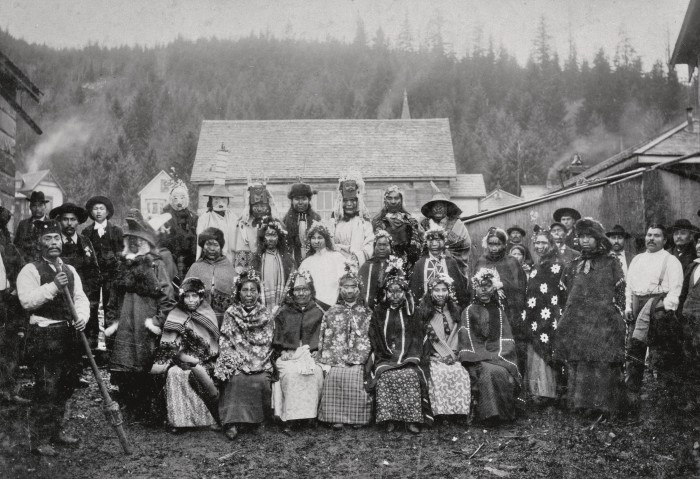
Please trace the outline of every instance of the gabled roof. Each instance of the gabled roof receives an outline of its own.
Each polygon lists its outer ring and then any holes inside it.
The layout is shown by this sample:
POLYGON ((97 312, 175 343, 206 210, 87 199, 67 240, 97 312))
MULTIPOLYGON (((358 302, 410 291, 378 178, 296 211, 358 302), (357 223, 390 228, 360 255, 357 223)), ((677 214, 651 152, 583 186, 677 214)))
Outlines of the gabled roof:
POLYGON ((259 177, 264 175, 272 181, 288 181, 301 177, 305 179, 337 179, 343 172, 351 170, 361 172, 364 179, 450 179, 456 176, 456 168, 448 119, 420 119, 416 120, 282 120, 260 121, 203 121, 191 177, 193 183, 213 181, 216 176, 216 157, 223 144, 229 151, 225 179, 231 181, 245 180, 248 176, 259 177))
POLYGON ((164 177, 172 180, 172 178, 164 170, 160 170, 159 173, 156 174, 138 193, 139 196, 148 188, 155 182, 164 177))
POLYGON ((483 174, 457 174, 455 180, 452 181, 450 185, 450 196, 452 199, 457 198, 482 198, 486 196, 486 191, 483 174))
POLYGON ((65 196, 65 192, 60 184, 55 179, 50 170, 46 169, 47 170, 39 170, 35 172, 27 173, 15 172, 15 180, 21 180, 21 183, 16 191, 22 193, 30 193, 35 190, 42 181, 46 180, 55 183, 65 196))
POLYGON ((700 52, 700 1, 696 0, 690 0, 682 26, 677 38, 673 53, 671 59, 671 64, 675 66, 677 64, 687 64, 691 70, 697 65, 697 57, 700 52))
POLYGON ((697 120, 694 120, 694 132, 688 131, 688 122, 685 121, 665 131, 654 138, 645 140, 587 169, 580 174, 566 181, 565 186, 572 185, 583 179, 599 178, 631 170, 642 164, 657 164, 690 154, 700 150, 700 143, 698 139, 697 129, 700 125, 697 120))
POLYGON ((524 202, 522 198, 499 188, 496 188, 490 192, 487 196, 480 200, 480 210, 492 210, 524 202))

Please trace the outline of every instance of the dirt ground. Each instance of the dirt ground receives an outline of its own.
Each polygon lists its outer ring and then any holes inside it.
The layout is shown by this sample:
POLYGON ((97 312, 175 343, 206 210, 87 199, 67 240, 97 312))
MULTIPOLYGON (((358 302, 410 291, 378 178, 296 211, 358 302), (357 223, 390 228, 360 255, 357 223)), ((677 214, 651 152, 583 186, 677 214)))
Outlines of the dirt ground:
MULTIPOLYGON (((266 424, 252 431, 245 431, 234 441, 227 440, 222 434, 207 430, 192 430, 174 435, 162 427, 149 427, 132 421, 125 424, 127 434, 135 449, 134 455, 125 456, 111 428, 105 424, 99 393, 93 378, 89 387, 76 391, 70 403, 66 431, 82 439, 78 447, 62 447, 57 458, 44 458, 30 453, 26 431, 27 407, 4 406, 0 413, 0 477, 5 478, 180 478, 277 477, 410 478, 440 477, 444 478, 545 477, 557 478, 600 477, 696 477, 700 471, 700 413, 687 414, 681 411, 648 373, 639 416, 613 421, 598 421, 594 418, 582 418, 553 408, 533 409, 513 424, 487 429, 457 421, 436 425, 415 436, 403 430, 388 434, 379 426, 335 431, 322 425, 302 428, 287 436, 274 424, 266 424)), ((23 394, 29 397, 31 384, 26 384, 23 394)))

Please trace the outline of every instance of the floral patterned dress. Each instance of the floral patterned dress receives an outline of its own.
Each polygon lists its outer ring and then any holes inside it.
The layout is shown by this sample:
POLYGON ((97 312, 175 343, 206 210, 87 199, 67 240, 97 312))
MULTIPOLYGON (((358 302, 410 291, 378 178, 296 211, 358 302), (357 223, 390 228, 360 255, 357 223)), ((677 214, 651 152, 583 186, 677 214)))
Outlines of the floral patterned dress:
POLYGON ((543 258, 538 265, 533 266, 529 274, 526 296, 526 306, 522 314, 523 326, 528 343, 526 381, 529 393, 535 396, 551 398, 555 398, 557 394, 557 365, 552 359, 552 354, 556 331, 565 299, 565 290, 562 284, 561 279, 565 264, 557 254, 552 257, 543 258))
POLYGON ((354 424, 367 424, 371 421, 372 399, 364 387, 364 365, 372 351, 368 334, 372 313, 370 309, 358 303, 351 305, 342 303, 334 306, 325 313, 321 327, 318 361, 328 372, 324 383, 319 411, 319 420, 331 423, 354 424))
POLYGON ((224 316, 219 343, 220 354, 214 370, 214 376, 223 383, 223 387, 219 405, 219 412, 222 425, 241 423, 261 423, 270 410, 272 364, 271 359, 273 332, 273 322, 268 310, 259 302, 252 310, 248 311, 239 303, 229 307, 224 316))

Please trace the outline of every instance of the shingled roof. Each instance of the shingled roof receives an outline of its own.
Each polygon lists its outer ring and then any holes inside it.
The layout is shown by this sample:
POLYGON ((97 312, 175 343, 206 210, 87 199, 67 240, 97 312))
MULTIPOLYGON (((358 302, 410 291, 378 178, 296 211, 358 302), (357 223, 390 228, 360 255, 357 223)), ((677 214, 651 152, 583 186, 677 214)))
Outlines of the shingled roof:
POLYGON ((448 119, 419 119, 415 120, 283 120, 261 121, 203 121, 191 177, 191 182, 212 182, 216 176, 216 156, 222 145, 229 151, 225 177, 227 181, 245 180, 249 175, 253 177, 267 176, 271 181, 279 180, 290 181, 300 176, 305 179, 335 179, 343 172, 351 169, 361 172, 365 180, 374 178, 411 179, 447 179, 456 177, 456 169, 448 119))

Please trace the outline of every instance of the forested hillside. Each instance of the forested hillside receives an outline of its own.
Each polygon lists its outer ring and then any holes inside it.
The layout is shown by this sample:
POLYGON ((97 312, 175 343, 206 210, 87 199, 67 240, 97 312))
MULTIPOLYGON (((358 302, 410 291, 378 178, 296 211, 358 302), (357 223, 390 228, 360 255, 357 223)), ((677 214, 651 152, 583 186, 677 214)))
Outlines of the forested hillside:
POLYGON ((93 45, 80 50, 57 50, 16 40, 0 30, 0 48, 18 64, 45 94, 40 105, 24 104, 46 132, 40 138, 20 124, 17 148, 20 170, 50 167, 73 200, 82 201, 98 191, 113 197, 118 205, 136 206, 138 190, 160 169, 173 166, 188 179, 195 152, 200 124, 203 119, 396 118, 400 115, 404 88, 408 93, 412 118, 449 117, 458 171, 485 174, 489 189, 498 184, 516 194, 518 171, 521 184, 544 183, 549 169, 578 151, 589 165, 656 133, 682 118, 687 95, 673 73, 667 74, 661 62, 644 67, 626 37, 589 60, 577 58, 574 45, 563 60, 551 48, 544 20, 532 45, 531 59, 520 66, 506 49, 487 41, 461 56, 448 52, 439 37, 415 50, 406 38, 387 39, 381 30, 368 36, 360 23, 354 44, 302 41, 251 35, 241 40, 181 40, 153 48, 129 47, 108 49, 93 45))

